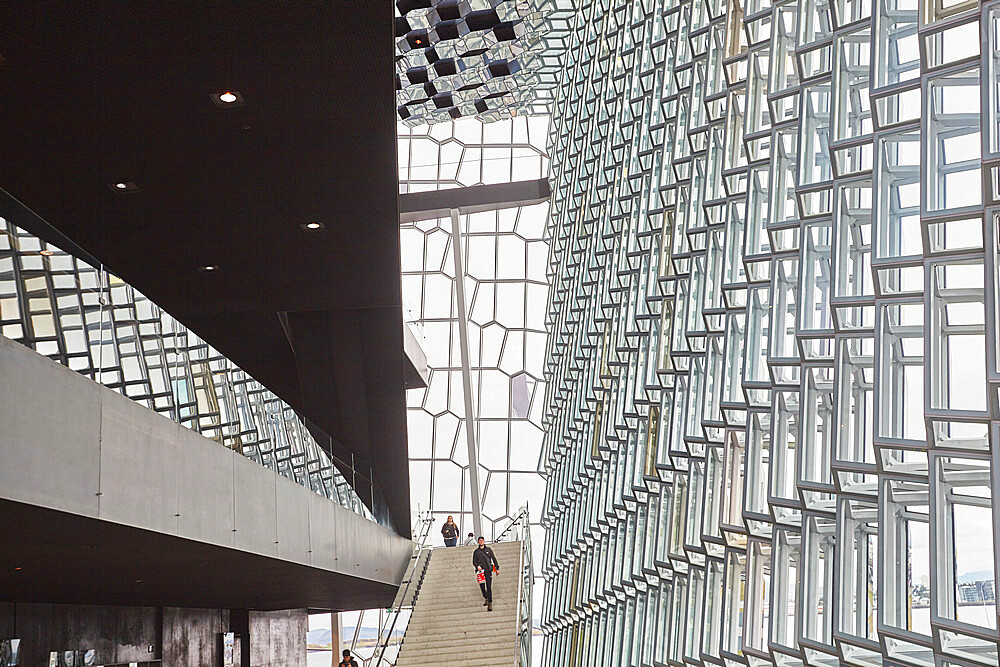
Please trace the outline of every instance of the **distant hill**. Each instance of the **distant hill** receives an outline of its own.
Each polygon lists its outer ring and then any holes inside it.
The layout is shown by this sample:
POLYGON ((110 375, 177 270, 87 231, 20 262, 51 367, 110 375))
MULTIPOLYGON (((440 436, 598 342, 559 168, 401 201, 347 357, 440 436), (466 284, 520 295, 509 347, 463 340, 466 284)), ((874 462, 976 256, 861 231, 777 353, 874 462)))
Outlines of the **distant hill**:
POLYGON ((307 636, 307 645, 324 646, 329 645, 332 641, 332 632, 330 629, 319 628, 308 631, 307 636))
POLYGON ((979 571, 969 572, 957 577, 957 583, 970 583, 982 581, 990 581, 994 580, 994 572, 987 570, 983 571, 979 571))
MULTIPOLYGON (((359 640, 366 639, 378 639, 379 633, 379 628, 370 626, 362 626, 358 635, 359 640)), ((355 626, 344 626, 343 631, 343 638, 345 642, 349 641, 353 638, 355 630, 355 626)), ((406 630, 401 628, 395 628, 392 634, 394 636, 402 636, 406 630)))
MULTIPOLYGON (((332 641, 332 631, 328 629, 317 628, 309 631, 307 634, 307 644, 311 646, 328 646, 332 641)), ((379 631, 378 627, 366 626, 362 626, 358 635, 358 640, 374 640, 378 639, 379 631)), ((342 641, 349 642, 354 638, 355 626, 344 626, 343 630, 342 641)), ((404 633, 404 629, 395 629, 392 636, 402 636, 404 633)))

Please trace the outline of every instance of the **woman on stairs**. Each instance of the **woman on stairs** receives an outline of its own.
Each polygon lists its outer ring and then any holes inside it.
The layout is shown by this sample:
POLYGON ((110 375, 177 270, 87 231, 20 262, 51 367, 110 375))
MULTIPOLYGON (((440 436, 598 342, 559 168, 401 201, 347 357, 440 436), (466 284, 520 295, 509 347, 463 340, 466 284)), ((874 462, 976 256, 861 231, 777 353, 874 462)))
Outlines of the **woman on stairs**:
POLYGON ((459 535, 459 530, 453 519, 453 515, 449 515, 446 522, 442 527, 441 531, 446 547, 452 547, 457 546, 459 535))

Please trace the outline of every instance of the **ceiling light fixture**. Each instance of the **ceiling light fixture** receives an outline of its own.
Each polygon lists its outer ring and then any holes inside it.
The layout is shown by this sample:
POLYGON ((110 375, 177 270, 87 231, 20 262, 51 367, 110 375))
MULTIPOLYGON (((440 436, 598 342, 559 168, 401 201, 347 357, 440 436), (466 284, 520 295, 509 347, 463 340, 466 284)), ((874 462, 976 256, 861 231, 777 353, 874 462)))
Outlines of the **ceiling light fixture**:
POLYGON ((214 104, 218 107, 234 107, 243 106, 245 100, 239 91, 232 90, 228 90, 223 92, 211 93, 210 96, 214 104))
POLYGON ((326 227, 324 223, 316 221, 310 221, 310 222, 299 225, 304 231, 309 232, 315 232, 324 231, 326 227))
POLYGON ((49 250, 45 249, 47 250, 41 250, 39 254, 43 256, 51 256, 54 254, 53 251, 49 250))
POLYGON ((108 187, 114 191, 121 194, 126 194, 138 192, 139 188, 133 181, 117 181, 108 184, 108 187))
POLYGON ((197 268, 200 272, 211 272, 218 271, 220 267, 218 265, 210 264, 208 265, 203 265, 197 268))

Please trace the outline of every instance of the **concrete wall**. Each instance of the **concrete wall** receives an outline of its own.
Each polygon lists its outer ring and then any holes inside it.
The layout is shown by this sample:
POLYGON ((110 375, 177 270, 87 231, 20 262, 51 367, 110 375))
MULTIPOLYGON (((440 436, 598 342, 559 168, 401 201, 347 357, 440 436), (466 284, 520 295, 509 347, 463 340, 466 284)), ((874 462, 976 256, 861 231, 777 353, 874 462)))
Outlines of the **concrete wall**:
POLYGON ((306 652, 308 625, 308 615, 299 610, 271 612, 250 612, 251 665, 255 667, 282 667, 286 665, 304 665, 307 659, 306 652))
POLYGON ((132 526, 398 586, 413 546, 411 542, 260 465, 0 335, 0 498, 132 526))
POLYGON ((0 606, 0 619, 0 628, 5 628, 4 638, 17 638, 21 640, 19 662, 23 665, 47 665, 50 651, 95 649, 98 664, 139 661, 146 661, 158 657, 159 641, 159 615, 157 609, 145 607, 110 607, 6 603, 0 606))
MULTIPOLYGON (((230 613, 225 610, 0 603, 0 638, 21 638, 20 664, 28 666, 47 665, 50 650, 92 649, 96 650, 96 664, 140 662, 162 659, 162 665, 210 667, 220 664, 218 634, 230 631, 230 613)), ((290 610, 278 612, 250 612, 250 663, 253 667, 306 666, 307 610, 290 610)))
POLYGON ((229 612, 225 610, 174 608, 163 608, 162 637, 162 659, 164 665, 219 665, 221 657, 218 639, 219 633, 229 632, 229 612))

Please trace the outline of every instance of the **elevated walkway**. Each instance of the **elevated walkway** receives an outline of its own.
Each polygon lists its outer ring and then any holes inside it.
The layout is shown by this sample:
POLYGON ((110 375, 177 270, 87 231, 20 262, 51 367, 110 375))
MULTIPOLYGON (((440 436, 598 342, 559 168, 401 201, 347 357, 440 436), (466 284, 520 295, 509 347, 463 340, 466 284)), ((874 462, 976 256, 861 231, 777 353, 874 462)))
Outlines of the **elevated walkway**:
POLYGON ((474 547, 436 548, 432 550, 418 590, 412 612, 395 665, 399 667, 434 664, 445 664, 459 666, 512 666, 518 664, 519 600, 522 550, 522 542, 504 542, 490 544, 500 564, 500 575, 493 579, 493 612, 485 606, 471 561, 474 547))
POLYGON ((0 520, 8 536, 0 557, 9 567, 0 568, 0 598, 6 601, 124 606, 269 610, 389 605, 397 593, 413 549, 413 542, 217 442, 207 438, 7 338, 0 336, 0 520))

